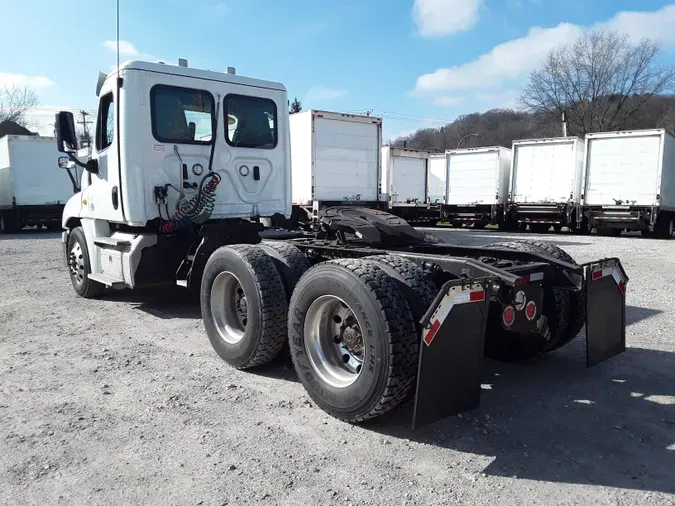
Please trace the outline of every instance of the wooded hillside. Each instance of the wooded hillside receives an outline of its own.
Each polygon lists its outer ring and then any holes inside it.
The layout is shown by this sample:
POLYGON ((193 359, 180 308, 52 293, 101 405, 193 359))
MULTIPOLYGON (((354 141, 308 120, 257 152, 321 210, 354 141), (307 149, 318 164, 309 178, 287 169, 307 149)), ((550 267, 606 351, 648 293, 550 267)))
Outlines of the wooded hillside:
MULTIPOLYGON (((549 116, 507 109, 496 109, 481 113, 474 113, 461 116, 451 124, 438 128, 428 128, 422 129, 406 137, 396 139, 393 144, 402 147, 405 141, 410 148, 440 151, 456 148, 459 140, 468 135, 461 143, 461 148, 498 145, 510 147, 513 140, 557 136, 562 136, 562 125, 560 121, 554 123, 549 116), (474 136, 469 134, 479 134, 474 136)), ((665 128, 675 133, 675 95, 660 95, 652 98, 642 106, 637 114, 628 121, 627 129, 665 128)))

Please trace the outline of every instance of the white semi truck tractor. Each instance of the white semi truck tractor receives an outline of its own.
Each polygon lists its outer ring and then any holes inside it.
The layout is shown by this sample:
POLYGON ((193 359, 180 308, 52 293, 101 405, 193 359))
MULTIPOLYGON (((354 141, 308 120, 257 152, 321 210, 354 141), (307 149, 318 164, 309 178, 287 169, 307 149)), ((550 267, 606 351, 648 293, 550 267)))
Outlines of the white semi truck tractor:
POLYGON ((579 265, 557 247, 539 242, 504 243, 487 247, 469 247, 433 242, 399 218, 380 210, 338 206, 321 208, 314 230, 286 233, 284 240, 266 241, 262 220, 281 215, 290 217, 292 208, 288 100, 283 84, 187 67, 184 60, 180 66, 130 61, 108 76, 101 75, 97 88, 98 105, 94 148, 87 162, 77 159, 73 114, 61 111, 56 118, 58 150, 66 154, 58 163, 65 168, 75 163, 83 168, 79 191, 66 204, 62 221, 65 259, 75 291, 82 297, 104 297, 110 289, 134 289, 150 283, 173 282, 199 293, 205 332, 218 355, 231 366, 244 370, 272 361, 287 342, 300 381, 316 404, 335 417, 354 423, 385 414, 414 392, 413 424, 417 426, 478 405, 484 354, 501 360, 521 360, 556 349, 573 339, 586 323, 589 365, 597 363, 625 350, 624 294, 627 278, 618 259, 605 259, 579 265))

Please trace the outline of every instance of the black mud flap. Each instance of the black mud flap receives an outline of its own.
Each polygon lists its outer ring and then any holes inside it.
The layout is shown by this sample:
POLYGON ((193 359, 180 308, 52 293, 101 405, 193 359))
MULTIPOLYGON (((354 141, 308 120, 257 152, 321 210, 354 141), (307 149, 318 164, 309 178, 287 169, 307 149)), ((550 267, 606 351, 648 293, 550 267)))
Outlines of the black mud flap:
POLYGON ((418 376, 414 408, 413 429, 463 411, 479 407, 484 344, 489 304, 486 280, 469 282, 450 281, 444 285, 441 291, 422 321, 424 327, 419 358, 418 376))
POLYGON ((618 259, 614 259, 594 263, 585 266, 586 276, 586 320, 587 364, 588 368, 625 351, 625 330, 626 326, 625 315, 625 292, 628 279, 618 259))

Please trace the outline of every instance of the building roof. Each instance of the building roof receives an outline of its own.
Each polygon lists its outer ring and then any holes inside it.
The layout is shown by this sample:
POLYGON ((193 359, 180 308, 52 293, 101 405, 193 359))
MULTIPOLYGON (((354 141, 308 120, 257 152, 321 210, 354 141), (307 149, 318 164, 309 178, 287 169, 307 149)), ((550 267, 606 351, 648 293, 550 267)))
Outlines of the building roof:
POLYGON ((0 138, 1 138, 7 135, 36 135, 36 134, 15 122, 8 120, 0 122, 0 138))

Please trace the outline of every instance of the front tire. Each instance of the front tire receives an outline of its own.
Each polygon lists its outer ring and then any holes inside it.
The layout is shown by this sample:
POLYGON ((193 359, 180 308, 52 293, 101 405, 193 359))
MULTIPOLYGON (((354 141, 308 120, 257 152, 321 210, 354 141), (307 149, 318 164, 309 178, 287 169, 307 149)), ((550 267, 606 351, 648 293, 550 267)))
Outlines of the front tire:
POLYGON ((286 293, 282 278, 271 259, 262 248, 250 245, 234 245, 220 248, 213 253, 206 264, 202 278, 200 293, 202 318, 209 339, 214 349, 223 360, 235 368, 244 369, 268 363, 277 356, 286 339, 287 314, 288 307, 286 293))
POLYGON ((394 281, 375 263, 360 259, 345 259, 325 262, 311 268, 298 282, 290 303, 288 328, 292 360, 299 378, 308 393, 317 405, 334 417, 353 423, 360 422, 382 415, 397 406, 411 391, 416 375, 419 341, 411 311, 404 295, 394 281))
POLYGON ((105 285, 90 279, 91 269, 90 259, 85 236, 82 227, 77 227, 72 229, 68 237, 67 248, 68 256, 67 258, 71 282, 76 293, 83 298, 98 298, 105 292, 105 285))

